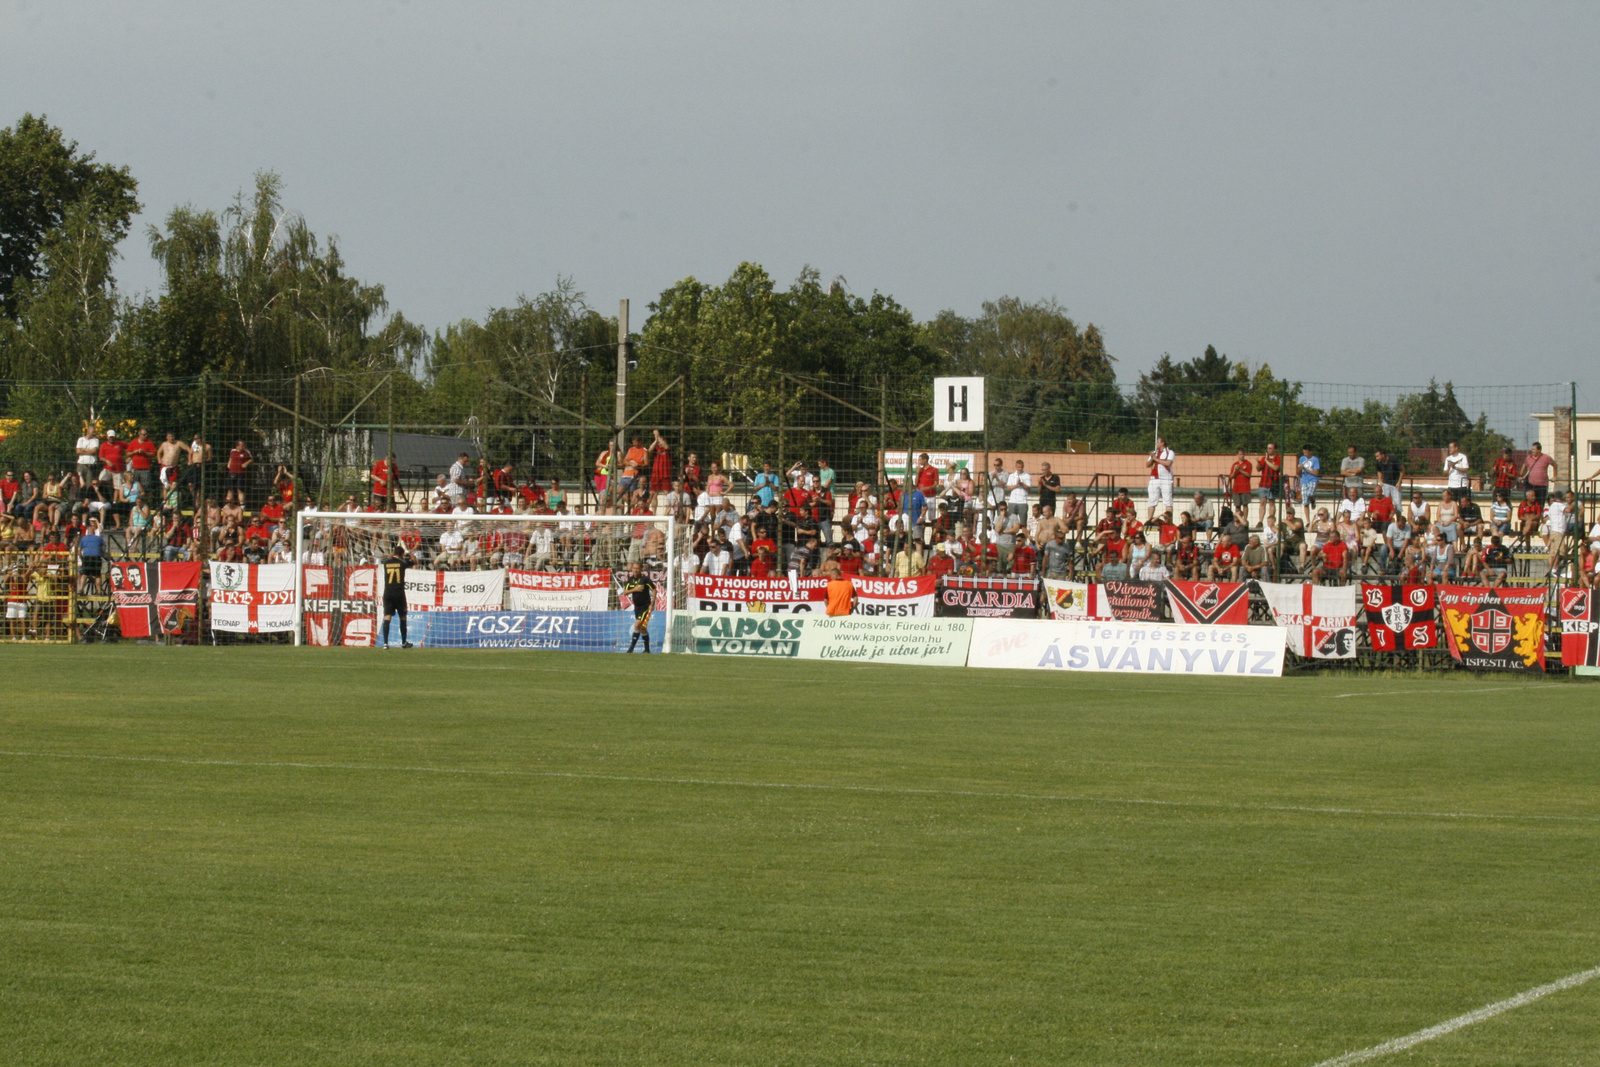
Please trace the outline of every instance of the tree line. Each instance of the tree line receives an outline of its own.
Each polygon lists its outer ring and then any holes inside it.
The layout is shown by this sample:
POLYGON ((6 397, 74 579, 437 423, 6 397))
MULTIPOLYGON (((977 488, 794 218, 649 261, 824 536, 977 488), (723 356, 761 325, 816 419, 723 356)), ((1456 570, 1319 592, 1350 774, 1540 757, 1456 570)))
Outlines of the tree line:
MULTIPOLYGON (((98 161, 41 116, 25 115, 0 135, 0 412, 12 420, 4 450, 19 457, 60 439, 85 418, 132 420, 158 429, 191 427, 205 403, 213 425, 280 426, 291 403, 330 423, 353 411, 409 426, 476 426, 490 452, 525 453, 530 431, 554 469, 584 465, 572 426, 597 449, 611 424, 617 320, 594 309, 572 279, 558 276, 550 289, 430 331, 390 307, 382 285, 349 276, 336 238, 319 236, 302 215, 286 206, 282 179, 268 171, 220 208, 175 207, 140 235, 163 273, 160 292, 130 298, 115 287, 114 265, 140 211, 137 179, 125 168, 98 161), (247 384, 250 392, 200 393, 201 375, 247 384)), ((1181 452, 1258 450, 1270 439, 1289 449, 1442 447, 1452 439, 1485 456, 1509 440, 1462 409, 1449 382, 1387 404, 1369 398, 1360 408, 1321 407, 1304 401, 1301 386, 1207 349, 1187 362, 1165 356, 1124 386, 1099 328, 1078 322, 1055 300, 994 299, 970 317, 946 310, 925 321, 883 292, 865 296, 809 267, 785 288, 756 263, 742 263, 720 284, 684 277, 653 300, 632 339, 631 411, 657 398, 640 425, 684 428, 679 447, 797 457, 830 448, 840 469, 870 464, 880 444, 972 447, 971 439, 942 439, 918 427, 929 413, 928 379, 939 374, 985 375, 990 381, 990 448, 1051 451, 1079 441, 1098 451, 1147 451, 1155 424, 1181 452)))

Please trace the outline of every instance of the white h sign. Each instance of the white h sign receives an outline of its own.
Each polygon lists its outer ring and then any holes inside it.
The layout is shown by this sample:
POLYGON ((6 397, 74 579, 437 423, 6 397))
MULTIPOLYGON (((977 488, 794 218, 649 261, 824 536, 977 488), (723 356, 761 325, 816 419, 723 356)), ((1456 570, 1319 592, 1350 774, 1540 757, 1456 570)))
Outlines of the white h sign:
POLYGON ((983 377, 943 377, 934 379, 934 397, 933 430, 940 432, 965 431, 982 431, 985 427, 985 398, 983 377))

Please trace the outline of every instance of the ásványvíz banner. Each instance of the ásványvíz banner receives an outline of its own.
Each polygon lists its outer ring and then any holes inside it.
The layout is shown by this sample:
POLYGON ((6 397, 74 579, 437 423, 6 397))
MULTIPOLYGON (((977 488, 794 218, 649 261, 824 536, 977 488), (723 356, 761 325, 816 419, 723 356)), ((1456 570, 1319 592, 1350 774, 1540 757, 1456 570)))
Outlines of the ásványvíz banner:
POLYGON ((967 663, 973 667, 1098 672, 1210 675, 1242 677, 1282 677, 1287 631, 1274 627, 1080 621, 1048 621, 981 619, 976 620, 967 663))

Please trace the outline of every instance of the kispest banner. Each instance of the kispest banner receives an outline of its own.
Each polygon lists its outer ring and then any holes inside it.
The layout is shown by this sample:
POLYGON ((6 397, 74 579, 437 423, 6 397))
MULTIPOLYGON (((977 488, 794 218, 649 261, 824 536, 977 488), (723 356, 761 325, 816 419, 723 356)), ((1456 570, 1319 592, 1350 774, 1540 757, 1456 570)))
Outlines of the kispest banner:
POLYGON ((1174 621, 1178 623, 1208 625, 1248 625, 1249 617, 1248 584, 1242 583, 1180 581, 1170 581, 1165 584, 1168 602, 1171 607, 1174 621))
POLYGON ((1276 625, 1288 631, 1288 650, 1297 655, 1319 659, 1347 659, 1356 657, 1357 589, 1353 586, 1334 587, 1258 581, 1257 585, 1271 609, 1276 625))
POLYGON ((249 564, 210 562, 209 614, 211 629, 215 631, 245 633, 289 632, 293 630, 295 617, 294 586, 295 565, 291 563, 253 565, 249 564))
POLYGON ((1279 628, 1217 625, 1133 624, 1119 622, 980 619, 976 620, 967 663, 972 667, 1070 671, 1270 677, 1282 676, 1287 632, 1279 628))
POLYGON ((854 614, 866 616, 933 617, 937 578, 932 576, 901 578, 882 578, 851 576, 855 592, 854 614))
POLYGON ((1563 589, 1560 596, 1560 617, 1562 633, 1562 665, 1577 670, 1600 667, 1600 633, 1595 608, 1595 590, 1563 589))
POLYGON ((410 569, 405 574, 406 597, 408 612, 417 613, 436 611, 474 611, 497 610, 503 606, 506 573, 504 569, 465 571, 429 571, 410 569))
POLYGON ((827 578, 800 578, 792 582, 786 578, 769 579, 700 575, 689 577, 689 609, 698 612, 724 611, 728 612, 825 613, 827 578))
POLYGON ((564 572, 549 572, 508 569, 506 574, 509 609, 516 611, 554 612, 589 611, 605 611, 610 607, 608 598, 613 574, 608 570, 564 572))
POLYGON ((1361 589, 1370 646, 1376 651, 1387 651, 1429 649, 1437 646, 1434 587, 1422 585, 1376 585, 1362 584, 1361 589))
POLYGON ((1466 668, 1529 671, 1544 671, 1545 610, 1543 589, 1493 589, 1484 587, 1444 585, 1436 588, 1437 601, 1443 617, 1447 647, 1458 664, 1466 668))
POLYGON ((306 644, 317 646, 371 647, 375 644, 377 604, 380 581, 377 566, 337 567, 307 565, 303 572, 303 604, 306 644))
POLYGON ((180 634, 197 613, 201 566, 200 562, 143 563, 111 562, 108 573, 112 599, 117 611, 119 630, 124 638, 139 638, 180 634))
POLYGON ((935 614, 942 617, 1002 617, 1037 618, 1039 606, 1039 583, 1033 578, 981 578, 945 577, 940 579, 935 600, 935 614))

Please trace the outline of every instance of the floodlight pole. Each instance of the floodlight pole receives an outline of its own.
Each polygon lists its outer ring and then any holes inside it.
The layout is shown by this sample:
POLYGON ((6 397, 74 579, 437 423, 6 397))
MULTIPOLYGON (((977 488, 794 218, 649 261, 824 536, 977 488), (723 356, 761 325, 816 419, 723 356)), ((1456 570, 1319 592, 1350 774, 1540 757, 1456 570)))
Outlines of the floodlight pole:
POLYGON ((617 500, 619 457, 623 447, 627 414, 627 346, 629 330, 629 302, 626 298, 619 300, 617 361, 616 370, 616 394, 614 416, 614 438, 611 451, 607 484, 607 491, 613 501, 617 500))

